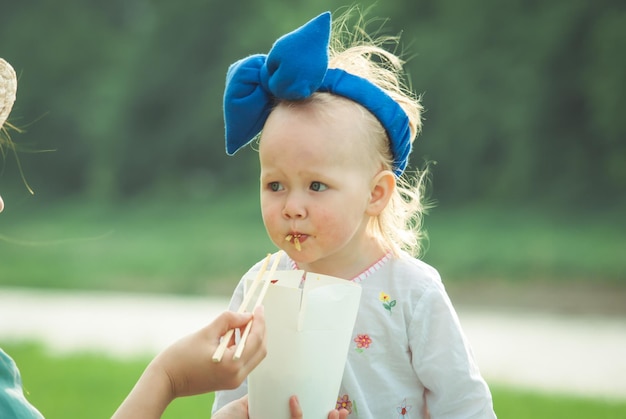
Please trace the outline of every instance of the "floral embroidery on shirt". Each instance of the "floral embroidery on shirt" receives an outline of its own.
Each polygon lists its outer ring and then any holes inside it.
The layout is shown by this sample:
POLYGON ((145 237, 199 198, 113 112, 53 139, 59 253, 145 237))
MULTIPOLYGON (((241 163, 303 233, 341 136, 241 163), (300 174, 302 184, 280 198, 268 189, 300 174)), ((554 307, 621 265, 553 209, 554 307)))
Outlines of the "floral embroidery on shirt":
POLYGON ((384 308, 389 311, 390 315, 392 311, 392 309, 396 304, 396 300, 391 300, 390 296, 384 292, 380 292, 379 296, 379 300, 381 301, 384 308))
POLYGON ((337 399, 336 408, 337 410, 342 409, 346 409, 350 413, 352 413, 352 402, 347 394, 344 394, 344 395, 340 397, 337 399))
POLYGON ((366 334, 357 334, 357 336, 354 340, 355 343, 356 341, 356 346, 355 350, 360 353, 361 353, 365 350, 363 349, 368 349, 370 345, 372 342, 372 340, 370 336, 366 334))
POLYGON ((410 417, 408 412, 411 410, 412 406, 410 405, 407 406, 406 402, 406 398, 405 398, 400 405, 396 408, 398 413, 398 419, 407 419, 410 417))

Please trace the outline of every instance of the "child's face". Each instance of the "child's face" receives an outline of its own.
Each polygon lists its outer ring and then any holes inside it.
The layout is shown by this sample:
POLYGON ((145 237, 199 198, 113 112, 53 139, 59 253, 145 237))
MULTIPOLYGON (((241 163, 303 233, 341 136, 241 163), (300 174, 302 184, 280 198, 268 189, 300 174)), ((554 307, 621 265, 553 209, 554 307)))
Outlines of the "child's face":
POLYGON ((261 206, 264 223, 271 240, 303 268, 320 273, 333 274, 328 268, 353 262, 355 255, 371 254, 372 240, 366 236, 366 226, 370 216, 368 209, 371 193, 371 181, 376 172, 367 156, 364 141, 360 136, 353 108, 334 103, 332 112, 316 113, 313 104, 294 107, 280 106, 271 113, 264 127, 259 146, 261 174, 261 206))

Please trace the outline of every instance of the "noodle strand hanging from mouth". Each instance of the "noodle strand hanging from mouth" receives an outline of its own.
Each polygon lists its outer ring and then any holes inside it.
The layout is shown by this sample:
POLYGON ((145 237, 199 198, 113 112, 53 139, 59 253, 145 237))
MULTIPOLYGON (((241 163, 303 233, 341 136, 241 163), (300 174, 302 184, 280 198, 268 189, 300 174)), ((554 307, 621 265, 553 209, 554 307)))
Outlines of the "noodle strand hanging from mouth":
POLYGON ((290 234, 288 234, 285 238, 286 241, 291 242, 293 238, 293 243, 297 251, 301 251, 301 244, 299 238, 302 235, 298 234, 294 235, 290 234))

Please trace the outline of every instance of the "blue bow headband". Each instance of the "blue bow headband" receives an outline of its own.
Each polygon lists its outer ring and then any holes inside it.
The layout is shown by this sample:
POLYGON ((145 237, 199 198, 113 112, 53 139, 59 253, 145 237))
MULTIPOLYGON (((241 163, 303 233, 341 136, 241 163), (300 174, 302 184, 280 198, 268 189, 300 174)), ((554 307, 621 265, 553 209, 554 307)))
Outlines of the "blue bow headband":
POLYGON ((330 32, 331 16, 329 12, 325 12, 294 31, 283 36, 276 41, 268 54, 256 54, 235 62, 228 68, 224 98, 224 109, 226 149, 228 155, 232 155, 253 140, 262 129, 272 109, 274 99, 291 100, 300 100, 308 98, 315 92, 327 92, 345 97, 363 106, 377 118, 385 129, 390 141, 392 154, 394 159, 393 168, 396 176, 400 176, 406 167, 411 149, 411 136, 408 117, 401 107, 379 87, 365 79, 339 69, 328 69, 328 51, 330 32))

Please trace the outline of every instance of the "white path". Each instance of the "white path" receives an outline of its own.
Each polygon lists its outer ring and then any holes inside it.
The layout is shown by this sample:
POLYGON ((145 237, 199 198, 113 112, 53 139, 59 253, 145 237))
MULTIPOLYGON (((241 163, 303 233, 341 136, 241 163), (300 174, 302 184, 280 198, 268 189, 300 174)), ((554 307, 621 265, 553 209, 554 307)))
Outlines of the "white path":
MULTIPOLYGON (((569 317, 525 312, 481 311, 466 307, 457 307, 461 321, 472 345, 478 364, 488 382, 562 393, 626 400, 626 318, 587 317, 569 317)), ((4 341, 37 340, 44 342, 52 351, 66 352, 83 350, 104 351, 116 356, 152 355, 179 337, 202 326, 227 307, 227 301, 222 299, 105 293, 55 292, 0 288, 0 347, 4 341)))

